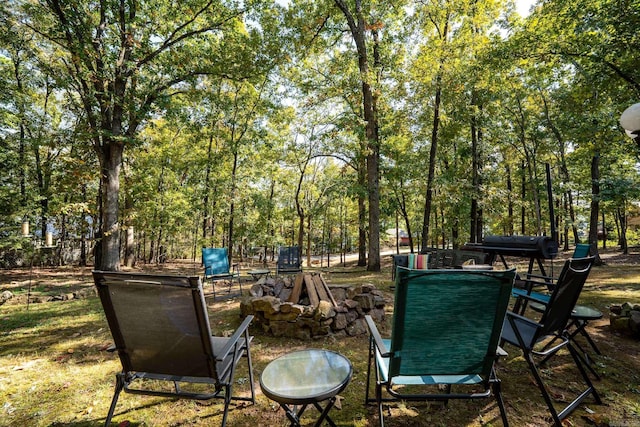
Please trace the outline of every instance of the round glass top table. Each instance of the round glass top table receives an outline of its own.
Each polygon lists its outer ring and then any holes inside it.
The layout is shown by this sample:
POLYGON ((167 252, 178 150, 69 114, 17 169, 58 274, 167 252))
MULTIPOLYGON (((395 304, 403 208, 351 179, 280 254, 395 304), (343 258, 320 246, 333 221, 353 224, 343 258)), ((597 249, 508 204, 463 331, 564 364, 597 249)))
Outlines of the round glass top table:
MULTIPOLYGON (((601 355, 601 351, 588 333, 586 327, 590 321, 601 319, 604 316, 602 312, 592 307, 581 305, 575 305, 570 316, 569 322, 566 329, 569 333, 568 337, 571 339, 575 347, 581 351, 582 355, 578 354, 589 370, 593 373, 596 378, 600 378, 599 374, 595 371, 591 365, 589 355, 580 345, 575 339, 577 334, 581 334, 592 348, 596 354, 601 355)), ((546 307, 545 305, 537 302, 533 302, 528 305, 534 310, 541 313, 545 311, 546 307)))
POLYGON ((300 426, 300 418, 308 405, 314 405, 321 414, 315 425, 320 426, 325 419, 331 426, 336 426, 328 414, 335 403, 337 394, 346 388, 353 374, 352 366, 349 360, 341 354, 329 350, 317 349, 307 349, 288 353, 270 362, 265 368, 261 375, 260 380, 261 389, 266 396, 278 403, 284 409, 291 426, 300 426), (324 401, 328 401, 323 409, 320 403, 324 401), (300 405, 300 409, 295 408, 300 405))

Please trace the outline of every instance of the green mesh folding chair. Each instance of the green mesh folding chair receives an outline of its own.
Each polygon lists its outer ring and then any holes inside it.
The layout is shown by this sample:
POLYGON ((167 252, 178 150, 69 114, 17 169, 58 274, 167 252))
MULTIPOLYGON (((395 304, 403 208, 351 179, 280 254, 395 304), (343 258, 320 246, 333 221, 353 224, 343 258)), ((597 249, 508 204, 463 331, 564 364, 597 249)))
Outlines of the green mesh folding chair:
POLYGON ((279 248, 279 253, 277 261, 276 270, 276 274, 290 274, 295 273, 302 272, 301 257, 301 252, 299 246, 284 246, 279 248))
MULTIPOLYGON (((593 384, 585 371, 585 362, 572 344, 571 334, 568 330, 573 310, 575 306, 593 263, 595 257, 588 257, 567 260, 564 266, 540 320, 536 321, 509 311, 503 326, 502 341, 518 347, 522 350, 525 359, 535 379, 555 425, 561 427, 561 420, 566 417, 591 393, 599 405, 601 400, 593 384), (576 398, 564 406, 562 410, 557 410, 540 374, 538 367, 564 348, 568 350, 582 378, 587 386, 576 398), (541 360, 536 363, 538 356, 541 360)), ((553 374, 546 374, 545 378, 553 379, 553 374)), ((575 388, 575 381, 571 381, 570 388, 575 388)))
POLYGON ((201 283, 199 277, 186 277, 94 271, 93 276, 114 342, 114 348, 109 350, 117 352, 122 366, 122 371, 116 374, 116 389, 104 424, 109 427, 120 394, 123 390, 127 392, 148 395, 206 400, 219 397, 224 400, 222 427, 226 424, 227 415, 231 399, 255 402, 255 395, 250 348, 252 338, 248 333, 248 328, 254 316, 247 316, 237 330, 229 338, 212 336, 201 283), (234 375, 239 361, 246 358, 251 392, 250 397, 233 396, 234 375), (166 387, 153 386, 159 384, 166 387))
POLYGON ((216 295, 216 284, 220 281, 226 281, 228 284, 228 293, 231 294, 231 288, 234 279, 237 281, 241 294, 242 290, 240 279, 239 264, 234 264, 230 266, 227 248, 202 248, 202 259, 204 267, 204 272, 203 281, 207 281, 211 282, 213 289, 213 296, 215 301, 216 295))
POLYGON ((366 392, 366 404, 377 403, 380 425, 384 425, 383 414, 383 402, 403 400, 412 401, 442 401, 446 403, 451 399, 473 399, 494 397, 499 407, 503 424, 508 425, 499 381, 495 373, 494 364, 499 352, 498 344, 516 270, 502 271, 431 270, 423 271, 397 268, 393 322, 390 339, 383 339, 371 317, 365 316, 370 335, 369 355, 366 392), (371 376, 375 374, 375 396, 370 396, 371 376))

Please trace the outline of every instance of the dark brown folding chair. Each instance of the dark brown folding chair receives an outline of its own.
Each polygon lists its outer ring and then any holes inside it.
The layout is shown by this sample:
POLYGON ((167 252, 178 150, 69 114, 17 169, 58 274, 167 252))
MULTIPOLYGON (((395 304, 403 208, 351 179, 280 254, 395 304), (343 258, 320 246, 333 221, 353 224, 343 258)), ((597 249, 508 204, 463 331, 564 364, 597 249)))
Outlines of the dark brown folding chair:
POLYGON ((223 427, 226 423, 229 405, 232 399, 255 402, 255 396, 250 347, 251 338, 247 330, 254 316, 247 316, 231 337, 212 337, 201 281, 198 277, 185 277, 128 273, 94 271, 93 276, 115 344, 113 350, 117 352, 122 365, 122 371, 116 374, 116 388, 104 426, 109 426, 121 391, 140 394, 205 400, 213 398, 224 398, 223 427), (246 358, 251 392, 251 397, 232 396, 232 389, 236 367, 242 358, 246 358), (155 380, 150 383, 165 382, 173 383, 173 389, 169 391, 149 387, 150 382, 141 380, 155 380))

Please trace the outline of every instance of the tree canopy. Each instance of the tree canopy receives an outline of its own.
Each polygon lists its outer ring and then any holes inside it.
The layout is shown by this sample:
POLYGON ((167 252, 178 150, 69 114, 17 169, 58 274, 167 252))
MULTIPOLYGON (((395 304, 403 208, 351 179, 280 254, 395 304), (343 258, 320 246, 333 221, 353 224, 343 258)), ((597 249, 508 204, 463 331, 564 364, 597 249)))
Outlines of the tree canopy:
POLYGON ((97 268, 116 271, 122 263, 161 262, 168 258, 197 258, 202 246, 226 246, 233 257, 273 257, 277 245, 302 245, 307 256, 358 251, 360 265, 379 270, 381 245, 392 243, 384 230, 407 230, 412 251, 432 247, 457 247, 492 234, 549 235, 553 223, 563 246, 587 240, 594 248, 604 234, 623 250, 639 240, 627 221, 638 214, 638 148, 617 124, 621 111, 640 100, 639 48, 640 0, 548 0, 537 4, 526 18, 518 15, 512 2, 479 0, 395 1, 339 0, 332 1, 132 0, 11 0, 0 6, 0 206, 3 264, 20 248, 20 225, 29 221, 36 240, 52 232, 59 250, 59 262, 94 262, 97 268), (545 192, 545 165, 551 168, 553 200, 545 192))

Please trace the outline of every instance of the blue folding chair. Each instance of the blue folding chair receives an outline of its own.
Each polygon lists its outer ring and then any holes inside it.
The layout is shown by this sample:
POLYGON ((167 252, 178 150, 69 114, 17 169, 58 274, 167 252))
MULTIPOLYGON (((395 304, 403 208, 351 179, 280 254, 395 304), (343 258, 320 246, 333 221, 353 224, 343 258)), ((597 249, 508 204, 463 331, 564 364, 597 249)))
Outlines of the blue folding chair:
POLYGON ((216 297, 216 282, 223 281, 229 282, 228 293, 231 293, 231 287, 234 279, 237 280, 240 289, 240 293, 242 293, 242 289, 240 280, 239 265, 236 263, 230 267, 227 248, 202 248, 202 259, 204 267, 204 273, 203 282, 209 281, 212 282, 214 301, 216 297))

